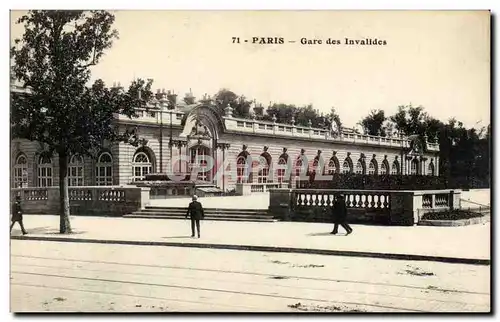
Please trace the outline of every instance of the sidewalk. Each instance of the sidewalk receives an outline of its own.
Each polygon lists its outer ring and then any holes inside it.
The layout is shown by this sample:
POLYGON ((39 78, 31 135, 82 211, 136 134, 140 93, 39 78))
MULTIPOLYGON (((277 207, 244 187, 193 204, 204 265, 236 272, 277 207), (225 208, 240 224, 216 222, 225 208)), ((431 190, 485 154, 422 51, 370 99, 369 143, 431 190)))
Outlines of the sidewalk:
POLYGON ((191 238, 190 222, 185 220, 138 219, 126 218, 88 217, 71 217, 71 224, 75 234, 67 235, 58 235, 59 217, 47 215, 24 215, 24 223, 29 234, 22 237, 17 224, 12 232, 13 239, 45 240, 75 242, 84 242, 185 247, 194 247, 301 253, 311 253, 331 255, 371 257, 416 260, 427 260, 459 263, 490 264, 490 223, 457 227, 442 227, 416 226, 410 227, 353 225, 354 233, 346 237, 341 227, 338 235, 330 235, 333 224, 281 222, 269 223, 208 221, 201 222, 201 239, 191 238))

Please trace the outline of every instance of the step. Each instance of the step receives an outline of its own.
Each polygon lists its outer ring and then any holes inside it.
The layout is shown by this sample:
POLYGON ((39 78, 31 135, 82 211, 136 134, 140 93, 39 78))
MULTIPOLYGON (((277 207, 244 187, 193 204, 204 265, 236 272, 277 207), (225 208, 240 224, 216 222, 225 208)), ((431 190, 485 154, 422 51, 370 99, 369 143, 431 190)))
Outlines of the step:
MULTIPOLYGON (((207 215, 210 214, 222 215, 229 214, 236 214, 250 216, 260 216, 264 215, 265 216, 269 214, 265 211, 249 213, 251 212, 242 212, 238 210, 233 210, 235 211, 218 212, 220 211, 207 211, 203 212, 207 215)), ((184 209, 183 211, 170 209, 169 210, 157 209, 144 209, 146 210, 141 210, 142 213, 156 213, 181 214, 185 214, 187 213, 184 209)))
MULTIPOLYGON (((205 208, 204 211, 207 212, 236 212, 234 211, 249 213, 260 213, 265 212, 268 210, 266 209, 248 209, 230 208, 232 209, 226 208, 205 208)), ((162 207, 146 206, 145 210, 156 210, 167 211, 171 210, 182 211, 186 212, 187 211, 187 207, 162 207)))
MULTIPOLYGON (((205 214, 205 218, 211 217, 222 218, 232 218, 253 219, 267 219, 271 218, 272 220, 273 216, 271 215, 243 215, 235 213, 233 214, 205 214)), ((186 214, 184 213, 175 213, 153 212, 148 212, 136 211, 138 212, 133 212, 132 215, 141 215, 164 216, 169 216, 174 217, 185 218, 186 214)))
MULTIPOLYGON (((251 221, 252 222, 276 222, 277 220, 271 218, 267 219, 251 218, 252 219, 240 218, 235 218, 215 217, 205 217, 204 221, 205 220, 214 221, 240 221, 247 222, 251 221)), ((152 215, 146 214, 148 215, 138 214, 130 214, 123 217, 128 218, 132 218, 155 219, 183 219, 185 218, 174 217, 176 216, 160 215, 152 215)))

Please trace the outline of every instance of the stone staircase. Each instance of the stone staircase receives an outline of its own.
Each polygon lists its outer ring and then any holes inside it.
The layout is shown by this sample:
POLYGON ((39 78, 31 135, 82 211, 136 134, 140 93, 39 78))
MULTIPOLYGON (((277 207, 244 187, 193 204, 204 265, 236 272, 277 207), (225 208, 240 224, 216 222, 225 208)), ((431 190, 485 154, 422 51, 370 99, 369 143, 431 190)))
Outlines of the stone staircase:
MULTIPOLYGON (((229 221, 258 222, 273 222, 277 221, 272 215, 268 214, 266 210, 258 209, 231 209, 209 208, 204 208, 205 216, 205 220, 229 221)), ((147 206, 145 209, 131 213, 124 216, 126 218, 139 218, 162 219, 185 219, 187 208, 185 207, 171 207, 147 206)))

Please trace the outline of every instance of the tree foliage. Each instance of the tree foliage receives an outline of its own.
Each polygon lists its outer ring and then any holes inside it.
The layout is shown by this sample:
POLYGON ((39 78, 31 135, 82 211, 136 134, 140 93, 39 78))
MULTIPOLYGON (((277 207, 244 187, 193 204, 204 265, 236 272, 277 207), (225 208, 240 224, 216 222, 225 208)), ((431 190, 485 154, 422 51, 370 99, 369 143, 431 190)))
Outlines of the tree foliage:
POLYGON ((114 39, 118 39, 118 33, 111 28, 115 17, 107 11, 30 11, 16 22, 24 25, 24 33, 21 39, 16 39, 11 49, 13 77, 22 84, 27 93, 11 93, 11 136, 46 143, 50 153, 56 152, 59 158, 60 176, 60 233, 71 233, 69 218, 69 205, 67 176, 68 159, 72 154, 93 155, 106 142, 123 141, 138 145, 137 134, 131 129, 120 133, 117 126, 112 122, 116 113, 133 117, 137 116, 134 107, 145 107, 152 95, 151 90, 152 80, 134 80, 127 89, 120 87, 107 87, 101 79, 89 85, 91 67, 97 64, 103 56, 106 49, 111 47, 114 39))
POLYGON ((365 134, 371 135, 375 135, 386 136, 386 129, 384 125, 386 121, 385 114, 383 110, 372 110, 369 115, 362 119, 360 123, 363 128, 365 134))

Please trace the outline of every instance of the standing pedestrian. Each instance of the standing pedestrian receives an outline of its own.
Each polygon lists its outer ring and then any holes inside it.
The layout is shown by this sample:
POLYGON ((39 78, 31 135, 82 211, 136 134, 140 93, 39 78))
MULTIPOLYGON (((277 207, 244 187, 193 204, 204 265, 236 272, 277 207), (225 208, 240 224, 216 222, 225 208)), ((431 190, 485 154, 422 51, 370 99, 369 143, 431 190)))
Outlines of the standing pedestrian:
POLYGON ((190 216, 191 222, 191 227, 192 233, 191 237, 195 237, 195 225, 198 233, 198 238, 200 238, 200 220, 204 219, 204 212, 203 207, 200 202, 197 201, 198 197, 195 195, 193 195, 192 200, 188 207, 186 217, 190 216))
POLYGON ((12 220, 10 228, 10 232, 12 229, 15 223, 18 222, 21 228, 23 235, 24 235, 28 234, 24 227, 23 222, 23 217, 21 203, 21 199, 19 195, 17 195, 13 206, 12 209, 12 220))
POLYGON ((345 229, 347 233, 346 235, 347 235, 351 234, 353 230, 347 222, 347 208, 345 202, 344 196, 343 195, 339 195, 336 199, 332 208, 332 215, 334 219, 334 228, 331 234, 337 234, 339 225, 340 225, 345 229))

